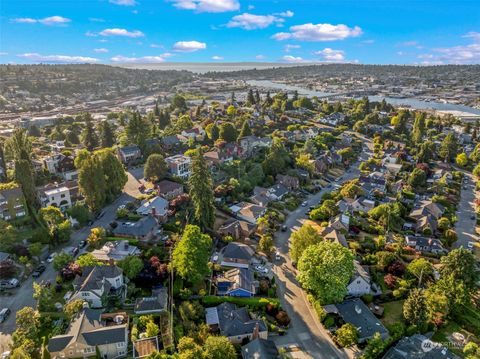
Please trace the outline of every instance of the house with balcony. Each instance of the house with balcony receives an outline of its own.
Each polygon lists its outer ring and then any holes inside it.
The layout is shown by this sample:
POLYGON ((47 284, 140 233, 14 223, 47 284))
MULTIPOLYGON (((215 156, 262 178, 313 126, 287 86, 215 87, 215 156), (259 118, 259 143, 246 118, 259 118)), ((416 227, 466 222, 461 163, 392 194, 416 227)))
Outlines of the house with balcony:
POLYGON ((70 190, 68 187, 59 185, 54 185, 52 186, 47 186, 40 190, 39 189, 39 194, 41 205, 44 208, 50 206, 58 207, 60 210, 64 211, 72 206, 72 202, 70 194, 70 190))
POLYGON ((191 173, 191 158, 184 155, 179 154, 165 158, 168 167, 168 171, 170 175, 179 177, 183 179, 187 179, 191 173))

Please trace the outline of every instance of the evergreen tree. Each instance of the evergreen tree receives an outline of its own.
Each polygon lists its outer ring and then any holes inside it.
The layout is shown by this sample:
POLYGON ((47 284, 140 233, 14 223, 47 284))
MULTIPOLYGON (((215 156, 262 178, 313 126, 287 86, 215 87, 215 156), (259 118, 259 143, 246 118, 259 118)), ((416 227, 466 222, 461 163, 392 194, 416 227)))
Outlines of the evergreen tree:
POLYGON ((407 323, 416 325, 421 331, 426 327, 428 317, 426 300, 424 295, 420 289, 412 289, 409 296, 405 301, 403 307, 403 315, 407 323))
POLYGON ((169 126, 171 122, 169 113, 166 109, 162 111, 161 110, 159 117, 159 126, 162 130, 169 126))
POLYGON ((146 141, 149 137, 151 133, 151 124, 146 118, 141 116, 139 112, 134 112, 128 123, 126 128, 126 132, 127 138, 130 144, 135 144, 140 148, 142 152, 145 150, 146 145, 146 141))
POLYGON ((104 175, 106 188, 106 201, 110 202, 114 200, 122 191, 128 179, 123 166, 119 159, 115 154, 113 149, 109 148, 106 148, 101 150, 94 152, 93 157, 99 161, 101 169, 104 175))
POLYGON ((219 127, 215 124, 217 123, 212 123, 208 125, 207 125, 205 130, 209 139, 213 141, 215 141, 219 138, 220 134, 220 132, 219 127))
POLYGON ((236 102, 235 94, 232 90, 230 101, 231 105, 232 104, 236 102))
POLYGON ((256 104, 260 104, 261 100, 261 99, 258 89, 256 89, 255 94, 255 102, 256 104))
POLYGON ((454 134, 452 133, 448 133, 442 142, 439 149, 439 156, 446 162, 450 162, 454 160, 457 154, 458 147, 458 143, 456 138, 454 134))
POLYGON ((249 89, 247 96, 247 105, 251 106, 255 104, 256 103, 255 100, 253 93, 253 90, 251 89, 249 89))
POLYGON ((27 206, 32 214, 39 206, 38 199, 35 186, 35 173, 30 161, 22 159, 15 161, 15 171, 14 173, 15 181, 20 184, 24 195, 27 206))
POLYGON ((91 211, 96 211, 100 209, 104 206, 106 199, 106 180, 100 161, 95 156, 90 156, 83 160, 81 166, 78 170, 78 182, 80 191, 85 198, 85 202, 91 211))
POLYGON ((98 138, 94 128, 90 114, 85 115, 85 125, 84 129, 82 133, 82 141, 84 146, 90 151, 91 151, 98 146, 99 142, 98 143, 98 138))
POLYGON ((423 137, 425 134, 425 113, 421 112, 415 117, 414 125, 413 126, 412 141, 416 144, 420 144, 422 141, 423 137))
POLYGON ((160 115, 160 111, 158 105, 158 101, 155 101, 155 105, 154 112, 155 117, 159 117, 160 115))
POLYGON ((111 147, 116 143, 114 131, 112 127, 108 121, 104 121, 99 124, 100 135, 100 141, 101 147, 106 148, 111 147))
POLYGON ((247 120, 246 119, 243 123, 240 133, 238 137, 239 138, 240 138, 252 135, 252 132, 250 128, 247 120))
POLYGON ((215 215, 214 196, 211 175, 201 151, 197 149, 192 158, 192 162, 191 175, 188 182, 190 190, 189 191, 195 210, 194 215, 195 221, 203 230, 212 229, 215 219, 215 215))
POLYGON ((237 131, 235 127, 232 123, 226 122, 225 122, 220 125, 220 128, 219 135, 221 139, 227 142, 234 142, 237 138, 237 131))

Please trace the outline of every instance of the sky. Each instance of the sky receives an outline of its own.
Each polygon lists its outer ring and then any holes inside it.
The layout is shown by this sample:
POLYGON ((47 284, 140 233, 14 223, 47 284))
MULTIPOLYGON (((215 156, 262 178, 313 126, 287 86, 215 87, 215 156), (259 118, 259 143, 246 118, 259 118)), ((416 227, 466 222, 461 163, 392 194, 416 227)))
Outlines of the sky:
POLYGON ((273 62, 296 63, 327 62, 350 62, 366 64, 465 64, 480 63, 480 0, 280 0, 276 1, 220 0, 0 0, 0 63, 106 63, 217 62, 273 62))

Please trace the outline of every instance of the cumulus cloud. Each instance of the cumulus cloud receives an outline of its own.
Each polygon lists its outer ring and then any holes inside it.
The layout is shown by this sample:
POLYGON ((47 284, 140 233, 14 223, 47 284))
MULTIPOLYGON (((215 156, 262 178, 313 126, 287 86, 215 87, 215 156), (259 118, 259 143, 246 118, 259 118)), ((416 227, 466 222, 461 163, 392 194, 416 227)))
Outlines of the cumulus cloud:
POLYGON ((285 44, 284 51, 286 52, 290 52, 290 50, 295 49, 301 48, 301 46, 300 45, 288 44, 286 46, 285 44))
POLYGON ((224 59, 224 57, 215 55, 214 57, 213 55, 211 59, 217 61, 225 60, 224 59))
POLYGON ((18 18, 12 19, 12 22, 19 23, 40 23, 46 25, 63 25, 67 23, 71 22, 71 19, 56 15, 57 16, 52 16, 39 19, 29 18, 18 18))
POLYGON ((472 31, 462 36, 465 38, 469 38, 473 39, 474 42, 480 42, 480 32, 479 32, 472 31))
POLYGON ((307 23, 307 24, 291 26, 289 30, 291 32, 281 32, 273 35, 272 38, 280 41, 289 39, 307 41, 327 41, 342 40, 351 37, 356 37, 362 35, 362 29, 357 26, 351 28, 343 24, 334 25, 330 24, 317 24, 307 23))
POLYGON ((235 11, 239 9, 240 5, 238 0, 172 0, 173 4, 176 8, 187 10, 193 10, 199 12, 221 13, 222 12, 235 11))
POLYGON ((257 60, 263 60, 267 57, 261 54, 258 55, 256 55, 255 58, 257 60))
POLYGON ((5 56, 9 54, 6 52, 0 52, 0 56, 5 56))
POLYGON ((306 61, 301 57, 297 57, 289 55, 286 55, 282 57, 282 60, 286 62, 293 63, 301 63, 306 61))
POLYGON ((325 61, 332 62, 341 62, 345 60, 345 52, 342 50, 336 50, 329 48, 325 48, 325 49, 318 51, 314 52, 315 55, 322 56, 322 57, 325 61))
POLYGON ((104 48, 98 48, 94 49, 94 52, 99 53, 108 53, 109 51, 108 49, 104 48))
POLYGON ((137 4, 135 0, 109 0, 109 2, 116 5, 127 6, 135 6, 137 4))
POLYGON ((100 61, 100 60, 96 58, 80 56, 58 55, 43 55, 36 53, 25 53, 17 55, 18 57, 26 59, 34 62, 55 63, 96 63, 100 61))
POLYGON ((459 64, 476 64, 480 63, 480 43, 476 43, 468 45, 461 45, 452 47, 444 48, 440 48, 432 49, 436 53, 433 57, 434 59, 448 63, 459 64))
POLYGON ((163 48, 163 46, 159 44, 155 44, 154 43, 150 44, 150 47, 153 48, 163 48))
POLYGON ((226 26, 230 28, 234 28, 236 27, 241 28, 247 30, 262 29, 267 27, 274 23, 281 23, 285 20, 276 16, 270 15, 256 15, 248 13, 242 13, 244 14, 234 16, 226 26))
POLYGON ((418 49, 422 49, 425 47, 421 45, 417 42, 418 41, 412 40, 410 41, 405 41, 398 44, 397 45, 397 46, 406 47, 414 47, 418 49))
POLYGON ((144 33, 140 31, 136 30, 132 31, 129 31, 125 29, 117 28, 113 28, 109 29, 105 29, 99 33, 99 35, 104 36, 121 36, 133 38, 142 37, 144 36, 144 33))
POLYGON ((179 52, 192 52, 200 50, 205 49, 207 48, 207 44, 202 42, 196 41, 178 41, 180 42, 176 42, 173 46, 173 50, 179 52))
POLYGON ((120 55, 115 56, 111 58, 111 62, 120 63, 160 63, 165 61, 169 57, 173 55, 169 53, 165 53, 160 55, 154 56, 132 57, 128 57, 120 55))
POLYGON ((293 12, 289 10, 286 11, 278 13, 276 13, 273 15, 284 17, 292 17, 294 16, 294 12, 293 12))
POLYGON ((102 18, 99 18, 91 17, 90 16, 89 21, 94 22, 104 22, 106 21, 102 18))

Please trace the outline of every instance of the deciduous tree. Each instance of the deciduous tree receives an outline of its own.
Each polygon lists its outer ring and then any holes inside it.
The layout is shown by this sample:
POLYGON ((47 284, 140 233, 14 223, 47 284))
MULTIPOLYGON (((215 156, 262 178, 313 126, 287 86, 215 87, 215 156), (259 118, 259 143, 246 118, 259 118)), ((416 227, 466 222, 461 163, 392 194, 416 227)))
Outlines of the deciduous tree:
POLYGON ((304 224, 300 229, 292 233, 289 240, 290 244, 290 256, 293 262, 297 263, 300 258, 305 250, 310 246, 319 243, 322 239, 318 233, 316 229, 309 225, 304 224))
POLYGON ((164 158, 161 154, 151 154, 147 159, 144 168, 144 177, 154 181, 158 181, 162 180, 166 176, 168 169, 167 163, 164 158))

